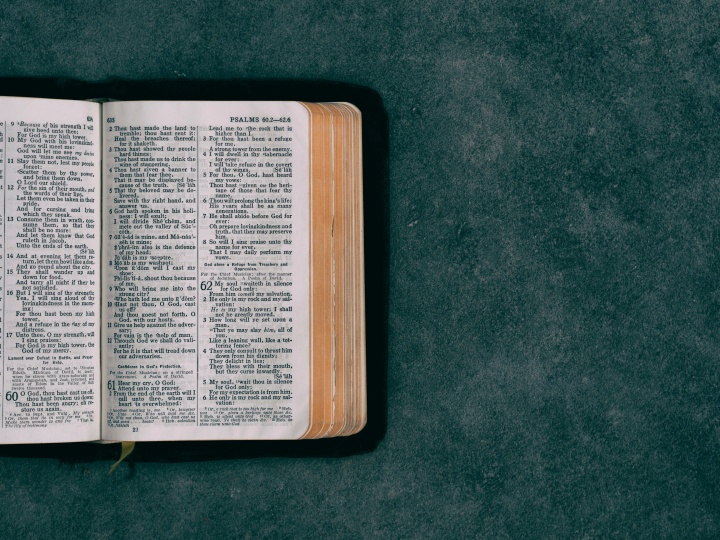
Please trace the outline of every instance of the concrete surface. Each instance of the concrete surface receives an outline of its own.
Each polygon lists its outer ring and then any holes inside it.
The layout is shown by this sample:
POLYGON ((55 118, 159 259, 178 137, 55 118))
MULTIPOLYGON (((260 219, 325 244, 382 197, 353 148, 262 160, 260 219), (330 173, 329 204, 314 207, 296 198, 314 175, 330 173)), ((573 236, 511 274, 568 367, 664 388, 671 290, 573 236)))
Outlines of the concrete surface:
MULTIPOLYGON (((126 83, 151 79, 207 81, 186 91, 208 92, 207 80, 284 79, 301 95, 354 95, 368 104, 374 157, 365 189, 373 221, 368 232, 373 404, 370 432, 356 441, 305 447, 237 444, 149 445, 108 479, 106 472, 116 450, 83 446, 0 448, 0 537, 79 538, 482 538, 717 537, 720 533, 720 339, 720 53, 718 9, 710 2, 578 1, 277 2, 116 1, 91 10, 85 3, 38 0, 5 3, 0 9, 0 76, 62 78, 116 84, 119 93, 152 92, 154 87, 126 83), (332 80, 362 87, 333 87, 332 80)), ((52 91, 82 92, 87 89, 53 79, 52 91)), ((6 81, 6 90, 29 84, 6 81)))

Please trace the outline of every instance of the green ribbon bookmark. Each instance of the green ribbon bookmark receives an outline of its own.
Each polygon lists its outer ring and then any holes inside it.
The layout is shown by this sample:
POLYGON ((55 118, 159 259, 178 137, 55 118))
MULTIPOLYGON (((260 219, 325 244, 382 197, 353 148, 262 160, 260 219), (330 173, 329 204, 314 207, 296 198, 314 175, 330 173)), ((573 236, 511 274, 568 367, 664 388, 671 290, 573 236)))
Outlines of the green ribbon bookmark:
POLYGON ((108 476, 112 474, 116 469, 133 451, 135 447, 135 441, 121 441, 121 454, 119 458, 110 468, 108 472, 108 476))

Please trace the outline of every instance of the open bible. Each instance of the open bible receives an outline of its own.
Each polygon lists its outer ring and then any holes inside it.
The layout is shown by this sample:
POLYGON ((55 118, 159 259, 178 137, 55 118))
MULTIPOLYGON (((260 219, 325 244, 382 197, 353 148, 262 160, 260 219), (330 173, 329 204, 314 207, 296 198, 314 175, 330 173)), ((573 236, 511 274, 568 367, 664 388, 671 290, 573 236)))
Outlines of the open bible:
POLYGON ((366 401, 361 131, 360 111, 347 103, 151 101, 98 102, 0 97, 0 289, 1 365, 0 443, 319 438, 354 434, 366 424, 366 401))

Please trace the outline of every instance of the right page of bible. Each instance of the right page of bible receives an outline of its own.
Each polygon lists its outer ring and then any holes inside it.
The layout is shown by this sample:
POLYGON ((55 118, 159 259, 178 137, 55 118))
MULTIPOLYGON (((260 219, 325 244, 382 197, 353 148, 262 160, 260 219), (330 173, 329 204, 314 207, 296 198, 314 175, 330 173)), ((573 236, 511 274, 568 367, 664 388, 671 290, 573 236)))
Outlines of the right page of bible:
POLYGON ((103 440, 299 439, 309 425, 309 184, 308 111, 295 102, 116 102, 103 105, 103 383, 103 440))

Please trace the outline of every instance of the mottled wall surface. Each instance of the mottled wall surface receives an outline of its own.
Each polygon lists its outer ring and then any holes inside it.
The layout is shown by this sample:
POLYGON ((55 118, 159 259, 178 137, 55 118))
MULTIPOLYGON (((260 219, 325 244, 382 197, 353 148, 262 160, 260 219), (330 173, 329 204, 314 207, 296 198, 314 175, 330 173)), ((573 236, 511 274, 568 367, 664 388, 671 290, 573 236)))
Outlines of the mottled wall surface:
POLYGON ((167 79, 289 79, 353 83, 378 93, 386 113, 372 119, 387 143, 365 192, 378 219, 367 238, 375 254, 371 301, 376 394, 375 442, 360 449, 323 447, 310 452, 224 446, 214 461, 204 447, 185 452, 164 448, 177 458, 165 463, 152 448, 105 477, 114 449, 0 449, 0 535, 4 537, 331 537, 338 538, 601 537, 717 537, 720 533, 720 247, 720 13, 711 2, 578 1, 394 2, 267 2, 117 1, 92 10, 82 2, 11 1, 0 8, 0 77, 60 77, 87 81, 167 79))

